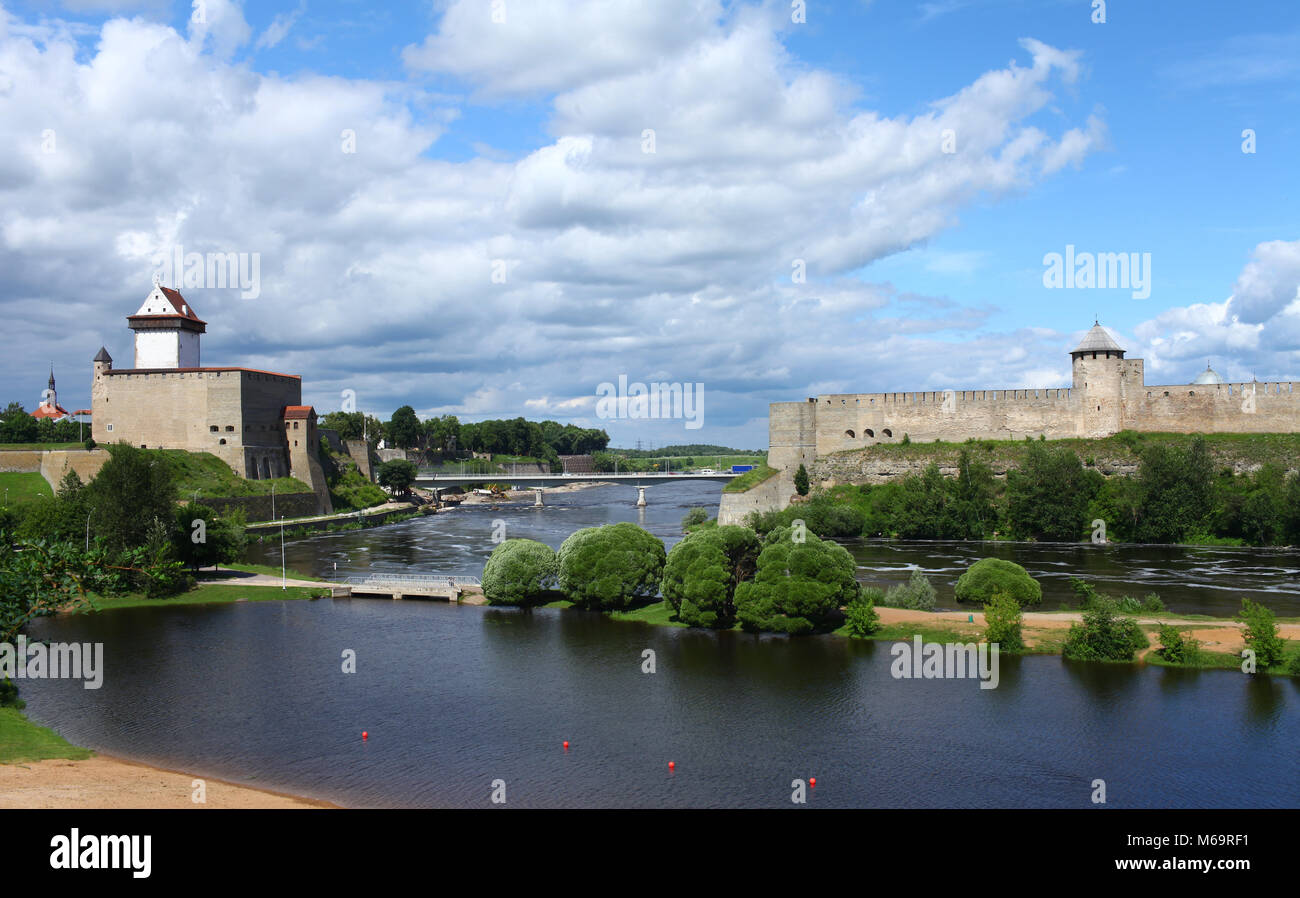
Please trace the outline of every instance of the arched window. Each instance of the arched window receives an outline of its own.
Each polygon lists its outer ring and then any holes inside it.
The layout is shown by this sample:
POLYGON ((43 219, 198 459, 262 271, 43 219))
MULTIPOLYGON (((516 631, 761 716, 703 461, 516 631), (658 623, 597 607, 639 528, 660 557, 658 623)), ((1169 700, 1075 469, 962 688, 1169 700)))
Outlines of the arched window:
POLYGON ((226 445, 227 443, 226 439, 225 438, 221 438, 220 440, 219 438, 219 445, 226 445))
POLYGON ((873 430, 868 428, 864 432, 864 438, 870 438, 874 439, 875 435, 873 430))
POLYGON ((892 438, 893 434, 891 429, 885 428, 887 429, 883 429, 882 433, 885 437, 892 438))
POLYGON ((855 438, 856 435, 852 429, 850 429, 845 431, 845 435, 850 438, 855 438))

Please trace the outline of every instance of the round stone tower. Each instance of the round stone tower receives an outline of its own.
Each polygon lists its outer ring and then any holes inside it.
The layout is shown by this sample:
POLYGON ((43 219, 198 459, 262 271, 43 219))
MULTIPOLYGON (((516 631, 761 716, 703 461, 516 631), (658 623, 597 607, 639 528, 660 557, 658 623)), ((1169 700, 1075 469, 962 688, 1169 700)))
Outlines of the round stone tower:
POLYGON ((1078 435, 1084 437, 1098 437, 1113 434, 1122 429, 1122 403, 1124 391, 1124 378, 1127 368, 1124 361, 1125 351, 1099 323, 1095 322, 1075 350, 1071 352, 1073 376, 1072 398, 1078 411, 1078 435))

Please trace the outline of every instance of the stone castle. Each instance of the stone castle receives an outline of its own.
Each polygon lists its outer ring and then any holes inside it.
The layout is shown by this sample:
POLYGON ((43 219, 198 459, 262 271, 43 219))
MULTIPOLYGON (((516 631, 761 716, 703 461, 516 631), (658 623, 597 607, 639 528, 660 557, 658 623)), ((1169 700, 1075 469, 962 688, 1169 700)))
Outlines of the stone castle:
POLYGON ((1071 388, 831 394, 808 398, 805 402, 772 402, 769 413, 769 465, 781 473, 746 493, 724 493, 718 523, 739 523, 750 511, 785 508, 789 503, 796 469, 832 454, 882 443, 899 443, 905 436, 914 442, 1056 438, 1099 438, 1126 430, 1194 433, 1260 433, 1300 431, 1300 394, 1291 383, 1227 383, 1208 367, 1192 384, 1145 385, 1142 359, 1125 359, 1125 351, 1098 322, 1071 353, 1073 378, 1071 388))
POLYGON ((201 367, 200 338, 207 326, 178 291, 155 285, 138 311, 126 319, 134 335, 134 358, 132 368, 114 368, 111 356, 102 346, 93 361, 92 406, 92 436, 98 444, 124 442, 144 448, 209 452, 225 461, 236 474, 252 480, 291 476, 311 486, 322 514, 332 511, 326 478, 320 461, 316 411, 303 403, 300 376, 238 367, 201 367))

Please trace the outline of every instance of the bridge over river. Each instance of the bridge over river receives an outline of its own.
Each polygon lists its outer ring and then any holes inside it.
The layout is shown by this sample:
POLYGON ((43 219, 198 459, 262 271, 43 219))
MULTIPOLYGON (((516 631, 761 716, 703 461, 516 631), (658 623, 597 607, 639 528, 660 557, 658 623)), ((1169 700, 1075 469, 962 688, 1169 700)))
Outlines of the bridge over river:
POLYGON ((504 473, 472 474, 449 474, 422 468, 415 481, 415 486, 434 491, 435 497, 440 489, 486 483, 509 483, 515 489, 533 489, 536 493, 535 506, 542 506, 542 495, 545 488, 584 482, 593 482, 628 485, 638 488, 637 506, 645 505, 645 489, 651 486, 686 481, 712 481, 725 483, 742 474, 731 472, 699 473, 605 473, 523 474, 504 473))

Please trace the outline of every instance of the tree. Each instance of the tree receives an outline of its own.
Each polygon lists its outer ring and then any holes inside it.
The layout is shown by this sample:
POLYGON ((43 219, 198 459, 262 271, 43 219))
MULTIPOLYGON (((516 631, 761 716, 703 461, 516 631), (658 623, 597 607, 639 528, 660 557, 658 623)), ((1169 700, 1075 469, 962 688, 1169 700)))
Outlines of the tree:
POLYGON ((1183 664, 1193 662, 1199 653, 1199 641, 1185 637, 1176 625, 1161 625, 1159 629, 1159 637, 1162 647, 1157 652, 1163 659, 1172 664, 1183 664))
POLYGON ((391 445, 397 448, 406 449, 418 446, 423 432, 422 426, 412 406, 404 405, 394 412, 392 418, 385 427, 385 433, 391 445))
POLYGON ((955 587, 957 601, 985 604, 991 603, 996 593, 1003 593, 1014 599, 1020 606, 1035 605, 1041 602, 1042 592, 1040 584, 1029 575, 1025 568, 1013 562, 995 558, 986 558, 975 562, 959 578, 955 587))
POLYGON ((690 626, 729 629, 734 625, 736 617, 735 593, 738 585, 754 576, 761 547, 757 534, 745 527, 725 525, 696 531, 674 546, 667 556, 662 576, 662 594, 675 610, 678 620, 690 626))
POLYGON ((393 459, 380 465, 377 472, 377 481, 379 485, 388 488, 398 494, 406 494, 418 476, 418 467, 413 463, 404 459, 393 459))
POLYGON ((1116 602, 1109 599, 1097 599, 1092 604, 1091 608, 1083 613, 1083 622, 1070 627, 1063 649, 1064 657, 1074 660, 1101 660, 1132 661, 1135 652, 1150 645, 1148 639, 1134 619, 1117 616, 1116 602))
POLYGON ((24 408, 21 403, 11 402, 0 416, 0 442, 7 443, 28 443, 37 441, 39 428, 36 421, 24 408))
POLYGON ((554 587, 558 569, 556 553, 546 544, 533 540, 516 538, 505 540, 494 549, 484 567, 482 581, 484 595, 492 605, 530 606, 543 602, 554 587))
POLYGON ((879 631, 882 626, 878 613, 875 609, 875 603, 882 593, 877 588, 863 588, 858 598, 849 602, 845 609, 845 622, 850 636, 865 638, 879 631))
POLYGON ((634 524, 624 522, 575 531, 562 544, 558 552, 558 581, 560 590, 578 607, 593 610, 621 610, 653 598, 657 594, 666 556, 662 541, 634 524))
POLYGON ((794 484, 796 491, 800 496, 807 496, 810 488, 809 477, 805 467, 801 462, 794 476, 794 484))
POLYGON ((1076 453, 1066 448, 1050 450, 1040 443, 1032 443, 1026 451, 1025 460, 1019 469, 1008 473, 1007 484, 1008 517, 1012 533, 1016 538, 1029 538, 1041 540, 1077 541, 1082 538, 1087 522, 1088 504, 1101 488, 1102 478, 1097 472, 1085 469, 1076 453))
POLYGON ((1003 592, 995 592, 992 596, 990 602, 984 605, 984 612, 986 625, 985 639, 988 643, 998 645, 1001 652, 1019 652, 1024 650, 1022 631, 1023 616, 1020 604, 1015 598, 1003 592))
POLYGON ((709 520, 709 514, 707 509, 702 507, 692 507, 682 519, 682 527, 683 531, 688 531, 692 528, 709 520))
POLYGON ((933 610, 937 600, 936 590, 919 567, 913 567, 908 581, 891 587, 884 595, 881 605, 914 610, 933 610))
POLYGON ((173 541, 176 557, 184 564, 196 571, 202 567, 234 562, 241 559, 247 542, 244 529, 233 521, 219 517, 214 509, 201 503, 188 503, 177 508, 173 541))
POLYGON ((814 535, 782 527, 768 533, 757 562, 757 571, 753 579, 738 585, 735 596, 738 619, 746 631, 774 631, 796 635, 831 629, 837 619, 839 608, 848 604, 860 595, 860 588, 855 578, 856 564, 847 550, 838 544, 822 540, 814 535), (797 542, 795 537, 802 535, 803 541, 797 542))
POLYGON ((1213 481, 1212 463, 1204 439, 1197 437, 1185 448, 1157 443, 1147 446, 1140 454, 1141 460, 1137 476, 1142 504, 1142 516, 1137 529, 1137 538, 1142 541, 1164 543, 1185 541, 1187 537, 1204 527, 1212 507, 1213 481))
POLYGON ((83 492, 86 504, 92 511, 91 527, 93 535, 114 551, 146 545, 149 531, 158 521, 169 533, 173 523, 176 491, 167 457, 160 452, 140 449, 121 442, 107 448, 110 457, 83 492))
POLYGON ((1285 641, 1279 637, 1274 614, 1270 609, 1259 603, 1243 598, 1242 607, 1236 617, 1247 624, 1243 636, 1246 646, 1254 651, 1258 669, 1264 670, 1282 663, 1285 652, 1285 641))

